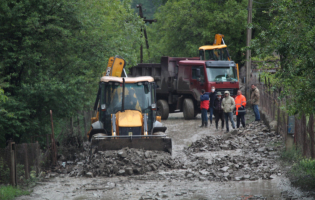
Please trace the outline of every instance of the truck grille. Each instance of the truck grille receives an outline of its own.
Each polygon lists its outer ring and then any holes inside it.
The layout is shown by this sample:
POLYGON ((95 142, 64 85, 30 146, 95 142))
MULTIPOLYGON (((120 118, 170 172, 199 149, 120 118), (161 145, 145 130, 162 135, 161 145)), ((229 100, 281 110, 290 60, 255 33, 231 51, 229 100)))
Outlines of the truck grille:
POLYGON ((127 136, 131 134, 134 135, 141 135, 141 127, 119 127, 119 135, 124 136, 122 135, 127 136))
POLYGON ((233 96, 237 94, 237 90, 239 89, 235 88, 234 89, 232 88, 233 89, 229 88, 217 88, 216 91, 219 92, 219 90, 222 94, 223 96, 225 91, 229 91, 230 92, 230 96, 233 96))

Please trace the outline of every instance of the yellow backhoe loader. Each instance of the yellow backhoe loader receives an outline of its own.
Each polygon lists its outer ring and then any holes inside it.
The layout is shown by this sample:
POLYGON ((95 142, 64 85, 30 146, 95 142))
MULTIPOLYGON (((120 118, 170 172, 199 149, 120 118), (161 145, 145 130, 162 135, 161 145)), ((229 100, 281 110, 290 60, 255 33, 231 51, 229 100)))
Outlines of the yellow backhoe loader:
POLYGON ((137 148, 149 150, 159 150, 166 151, 171 153, 172 149, 172 140, 165 135, 166 128, 162 125, 160 117, 156 115, 156 85, 153 78, 149 76, 135 77, 126 77, 127 76, 124 70, 125 61, 121 58, 117 57, 110 57, 108 64, 107 69, 100 81, 99 88, 94 107, 98 114, 91 119, 92 124, 90 130, 87 135, 88 139, 91 141, 92 151, 96 150, 100 151, 109 150, 118 150, 125 147, 133 148, 137 148), (120 77, 123 71, 125 73, 125 77, 120 77))

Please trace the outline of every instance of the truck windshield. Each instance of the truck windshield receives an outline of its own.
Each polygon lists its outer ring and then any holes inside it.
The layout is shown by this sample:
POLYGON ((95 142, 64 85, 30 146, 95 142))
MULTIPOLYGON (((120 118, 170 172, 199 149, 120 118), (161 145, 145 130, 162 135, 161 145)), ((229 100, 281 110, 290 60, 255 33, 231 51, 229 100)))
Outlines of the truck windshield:
POLYGON ((207 73, 208 81, 211 82, 227 82, 238 81, 236 73, 235 67, 207 67, 207 73))
MULTIPOLYGON (((150 85, 144 85, 141 83, 127 83, 129 84, 125 84, 125 90, 124 109, 127 110, 137 110, 141 112, 149 112, 147 111, 151 104, 152 104, 151 99, 151 89, 150 85)), ((106 95, 105 96, 106 100, 105 101, 107 109, 107 113, 113 114, 121 110, 122 106, 122 93, 123 87, 121 83, 120 84, 116 83, 112 83, 114 84, 108 84, 105 91, 106 95)))

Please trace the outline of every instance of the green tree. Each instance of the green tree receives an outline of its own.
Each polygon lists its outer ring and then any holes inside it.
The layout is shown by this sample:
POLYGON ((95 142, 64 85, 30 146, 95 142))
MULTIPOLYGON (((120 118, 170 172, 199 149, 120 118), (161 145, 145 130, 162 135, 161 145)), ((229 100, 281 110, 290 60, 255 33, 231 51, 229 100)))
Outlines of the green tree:
POLYGON ((116 55, 120 55, 124 57, 129 65, 135 64, 139 45, 140 26, 144 23, 134 13, 130 6, 130 1, 113 1, 107 0, 87 1, 81 0, 77 1, 61 0, 52 1, 48 0, 33 0, 15 1, 3 0, 0 4, 0 79, 9 84, 2 89, 9 100, 0 102, 0 108, 3 108, 12 115, 0 114, 0 134, 3 138, 27 141, 32 136, 46 134, 49 126, 49 109, 53 110, 56 121, 69 117, 79 110, 88 105, 94 100, 99 78, 107 65, 108 57, 116 55))
POLYGON ((241 48, 245 46, 247 19, 247 1, 245 0, 236 1, 232 0, 219 1, 195 0, 170 0, 160 7, 155 15, 158 22, 153 24, 148 28, 149 32, 148 36, 150 43, 150 58, 146 58, 148 62, 159 62, 161 56, 198 56, 198 48, 203 45, 213 44, 215 34, 219 33, 225 35, 225 40, 232 56, 232 59, 238 62, 242 61, 244 57, 241 52, 241 48))
POLYGON ((298 113, 296 112, 310 114, 315 112, 314 104, 315 104, 315 47, 315 2, 311 0, 303 0, 299 1, 289 0, 284 1, 276 0, 272 2, 272 6, 268 13, 272 19, 267 30, 261 32, 258 40, 253 40, 252 47, 260 58, 266 57, 276 53, 280 56, 280 65, 279 69, 273 78, 275 86, 282 87, 282 97, 289 99, 286 103, 286 107, 291 114, 298 113))

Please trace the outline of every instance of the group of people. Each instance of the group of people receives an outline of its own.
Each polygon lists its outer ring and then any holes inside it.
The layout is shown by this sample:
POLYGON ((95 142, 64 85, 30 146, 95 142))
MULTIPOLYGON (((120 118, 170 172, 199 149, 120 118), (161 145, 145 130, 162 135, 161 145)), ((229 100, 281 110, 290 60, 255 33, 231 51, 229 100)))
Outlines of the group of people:
MULTIPOLYGON (((238 129, 241 123, 243 127, 245 127, 246 101, 245 97, 240 90, 237 91, 237 95, 235 98, 231 97, 229 91, 225 91, 223 99, 221 92, 216 92, 213 85, 210 93, 206 93, 205 90, 201 90, 200 102, 200 106, 202 118, 202 124, 200 127, 208 127, 207 111, 210 110, 210 114, 209 118, 210 122, 210 125, 212 125, 212 117, 214 113, 215 118, 215 122, 216 130, 218 130, 218 124, 221 119, 221 125, 222 131, 224 128, 224 121, 226 121, 226 132, 229 132, 229 124, 228 122, 230 119, 233 129, 235 129, 235 125, 233 118, 233 112, 235 111, 237 121, 236 126, 238 129)), ((254 84, 250 87, 252 88, 251 95, 251 102, 255 116, 255 121, 260 121, 260 116, 258 108, 259 101, 259 97, 260 97, 258 88, 254 84)))

